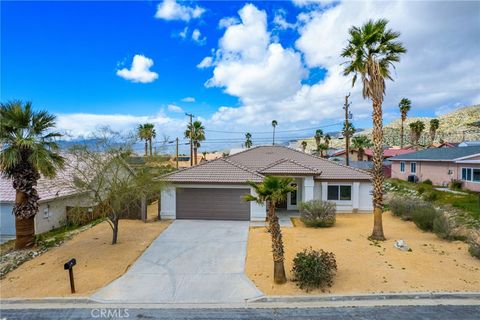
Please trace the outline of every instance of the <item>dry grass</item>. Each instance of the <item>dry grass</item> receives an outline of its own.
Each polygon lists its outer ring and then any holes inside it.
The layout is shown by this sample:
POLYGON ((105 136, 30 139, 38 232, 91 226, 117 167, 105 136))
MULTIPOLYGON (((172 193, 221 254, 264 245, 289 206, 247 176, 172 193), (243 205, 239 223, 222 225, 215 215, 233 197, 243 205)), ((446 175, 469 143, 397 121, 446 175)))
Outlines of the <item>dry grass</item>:
MULTIPOLYGON (((403 221, 387 212, 384 216, 384 225, 387 241, 375 243, 367 239, 371 232, 373 217, 368 214, 338 214, 336 226, 329 228, 305 228, 299 220, 294 220, 294 228, 282 228, 284 238, 287 276, 292 267, 292 261, 295 254, 305 248, 323 249, 335 253, 339 271, 329 292, 334 294, 442 291, 478 291, 480 287, 480 261, 470 256, 466 244, 459 241, 448 241, 437 238, 434 234, 420 231, 412 222, 403 221), (412 248, 412 252, 403 252, 393 247, 394 240, 403 239, 412 248)), ((246 271, 251 280, 267 295, 303 295, 307 294, 290 281, 283 285, 275 285, 272 278, 273 270, 270 235, 262 228, 251 228, 249 236, 246 271)), ((317 290, 308 294, 322 293, 317 290)))
POLYGON ((76 295, 83 296, 91 294, 121 276, 161 232, 167 228, 170 222, 166 221, 160 221, 145 223, 138 220, 120 220, 119 237, 117 245, 111 245, 112 230, 106 222, 100 223, 92 228, 80 233, 57 248, 51 250, 40 256, 25 263, 15 270, 9 273, 0 283, 0 298, 33 298, 48 297, 71 296, 68 277, 68 272, 63 269, 64 263, 72 258, 76 258, 77 264, 74 268, 76 295))

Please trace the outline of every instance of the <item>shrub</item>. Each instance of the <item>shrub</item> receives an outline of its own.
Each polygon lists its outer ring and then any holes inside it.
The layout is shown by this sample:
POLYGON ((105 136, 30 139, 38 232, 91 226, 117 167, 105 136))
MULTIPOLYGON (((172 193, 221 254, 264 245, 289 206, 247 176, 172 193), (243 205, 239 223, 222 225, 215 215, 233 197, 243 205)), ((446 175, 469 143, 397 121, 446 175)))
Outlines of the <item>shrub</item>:
POLYGON ((450 239, 451 237, 452 228, 451 224, 449 220, 445 215, 441 213, 437 213, 437 214, 433 221, 433 231, 438 237, 446 239, 450 239))
POLYGON ((428 185, 433 185, 432 181, 429 179, 424 180, 422 183, 428 185))
POLYGON ((421 205, 421 201, 419 199, 411 198, 403 196, 404 197, 398 196, 392 196, 388 202, 388 206, 393 214, 405 220, 412 220, 412 213, 421 205))
POLYGON ((455 190, 461 190, 463 185, 463 182, 460 180, 452 180, 450 183, 450 189, 455 190))
POLYGON ((478 259, 480 259, 480 245, 476 243, 472 242, 471 244, 470 242, 469 250, 468 250, 471 255, 472 256, 478 259))
POLYGON ((309 250, 305 249, 303 252, 299 252, 293 260, 293 267, 292 269, 293 279, 301 289, 305 289, 308 293, 308 290, 320 288, 323 292, 326 287, 331 287, 333 283, 333 279, 337 269, 337 266, 334 253, 322 251, 317 251, 310 248, 309 250))
POLYGON ((423 194, 422 198, 426 201, 432 202, 438 200, 439 196, 437 192, 433 191, 430 191, 423 194))
POLYGON ((412 219, 415 224, 421 229, 427 231, 433 231, 433 226, 434 220, 438 215, 436 210, 431 203, 423 201, 420 205, 416 207, 412 214, 412 219))
POLYGON ((417 191, 419 194, 423 194, 425 191, 426 190, 424 186, 420 185, 417 190, 417 191))
POLYGON ((309 201, 300 203, 300 218, 303 223, 308 227, 330 227, 334 225, 336 220, 336 207, 335 203, 326 201, 314 200, 309 201))

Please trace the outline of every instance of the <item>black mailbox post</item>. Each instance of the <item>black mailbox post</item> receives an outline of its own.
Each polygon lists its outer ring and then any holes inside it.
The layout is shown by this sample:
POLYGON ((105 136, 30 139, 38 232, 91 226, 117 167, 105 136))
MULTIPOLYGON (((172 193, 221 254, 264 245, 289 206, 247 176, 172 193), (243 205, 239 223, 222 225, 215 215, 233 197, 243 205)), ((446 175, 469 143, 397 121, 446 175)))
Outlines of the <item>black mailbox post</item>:
POLYGON ((69 271, 70 285, 71 289, 71 293, 75 293, 75 288, 73 272, 73 266, 77 265, 76 264, 76 259, 73 258, 66 263, 64 265, 64 270, 68 270, 69 271))

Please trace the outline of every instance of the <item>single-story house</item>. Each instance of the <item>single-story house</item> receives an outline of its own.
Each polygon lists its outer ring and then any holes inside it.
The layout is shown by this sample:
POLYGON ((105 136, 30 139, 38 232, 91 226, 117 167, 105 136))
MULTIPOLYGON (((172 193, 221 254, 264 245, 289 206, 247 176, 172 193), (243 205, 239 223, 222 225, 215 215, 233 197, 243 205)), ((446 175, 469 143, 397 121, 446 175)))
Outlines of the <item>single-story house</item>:
POLYGON ((296 191, 288 194, 286 203, 279 204, 279 208, 286 210, 298 210, 300 202, 316 199, 336 202, 338 212, 372 212, 372 191, 371 176, 368 172, 358 169, 349 167, 283 146, 257 146, 232 155, 204 163, 168 174, 161 178, 169 184, 161 193, 161 199, 160 214, 163 219, 207 219, 264 221, 266 217, 266 205, 244 201, 243 197, 247 194, 254 194, 254 189, 247 185, 247 181, 262 182, 265 176, 286 176, 294 178, 293 184, 297 187, 296 191))
MULTIPOLYGON (((43 233, 59 227, 66 220, 68 208, 81 207, 91 208, 91 199, 85 194, 79 193, 70 183, 73 172, 69 166, 57 172, 56 178, 50 179, 42 177, 37 181, 36 189, 40 198, 39 203, 39 210, 35 217, 35 234, 43 233)), ((15 237, 15 218, 13 214, 13 210, 16 192, 12 185, 12 181, 0 175, 0 237, 3 239, 15 237)))
MULTIPOLYGON (((355 161, 373 161, 373 149, 365 148, 363 156, 359 154, 358 150, 352 147, 349 151, 349 159, 355 161)), ((415 152, 415 150, 408 148, 383 148, 383 158, 388 159, 392 157, 404 154, 415 152)), ((331 155, 332 158, 341 158, 346 159, 346 151, 347 150, 343 149, 338 151, 331 155)))
POLYGON ((474 191, 480 191, 480 146, 472 146, 468 147, 444 148, 434 148, 422 150, 417 152, 398 156, 389 159, 392 163, 392 178, 396 178, 406 180, 414 180, 423 181, 429 179, 433 184, 446 186, 453 180, 462 180, 464 188, 474 191))

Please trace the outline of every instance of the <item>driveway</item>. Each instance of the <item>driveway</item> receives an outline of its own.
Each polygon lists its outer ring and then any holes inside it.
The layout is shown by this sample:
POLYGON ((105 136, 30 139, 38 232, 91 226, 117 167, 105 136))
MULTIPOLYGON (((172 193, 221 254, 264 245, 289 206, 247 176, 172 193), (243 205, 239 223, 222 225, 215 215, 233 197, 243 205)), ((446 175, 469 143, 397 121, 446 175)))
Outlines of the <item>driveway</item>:
POLYGON ((258 297, 263 295, 248 278, 244 273, 249 222, 224 221, 177 220, 158 237, 125 274, 93 295, 92 299, 103 302, 158 303, 228 303, 243 302, 247 299, 258 297))

